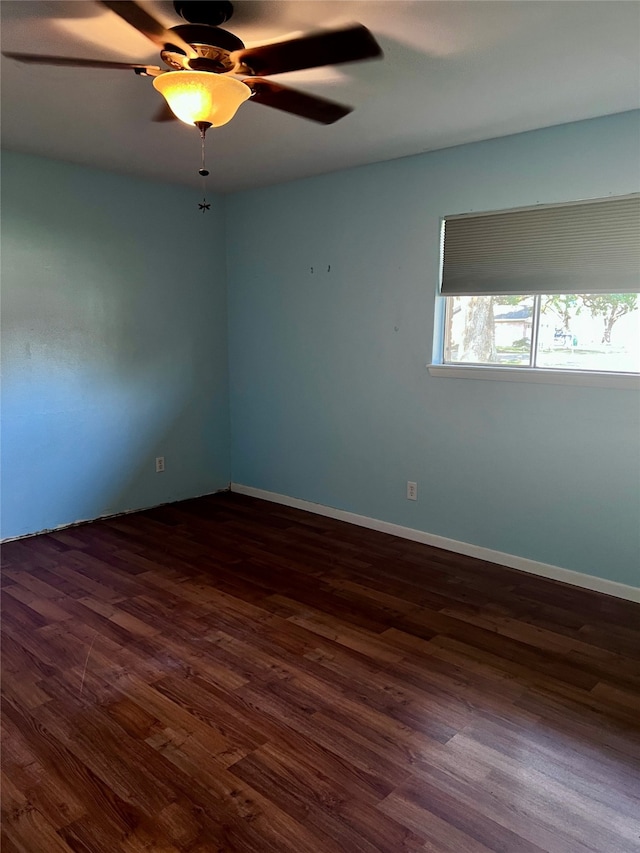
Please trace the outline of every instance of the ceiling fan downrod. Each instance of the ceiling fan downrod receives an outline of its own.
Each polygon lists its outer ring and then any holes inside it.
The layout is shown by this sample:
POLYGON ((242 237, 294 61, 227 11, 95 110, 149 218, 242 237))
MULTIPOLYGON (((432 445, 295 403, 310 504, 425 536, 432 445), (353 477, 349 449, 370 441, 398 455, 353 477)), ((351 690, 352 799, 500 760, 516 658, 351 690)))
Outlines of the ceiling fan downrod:
POLYGON ((206 24, 212 26, 219 26, 223 24, 231 18, 233 14, 233 4, 227 0, 210 0, 210 2, 202 2, 202 0, 174 0, 173 6, 178 15, 190 24, 206 24))

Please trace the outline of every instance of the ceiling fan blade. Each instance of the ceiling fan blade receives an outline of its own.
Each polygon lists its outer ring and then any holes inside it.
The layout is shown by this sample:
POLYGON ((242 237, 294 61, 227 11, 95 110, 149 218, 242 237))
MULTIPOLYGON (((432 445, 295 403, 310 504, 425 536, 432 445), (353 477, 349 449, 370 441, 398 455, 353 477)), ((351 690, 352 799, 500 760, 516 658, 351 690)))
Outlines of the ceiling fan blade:
POLYGON ((179 121, 167 103, 165 101, 158 109, 154 115, 152 119, 153 122, 158 122, 179 121))
POLYGON ((374 58, 382 56, 382 50, 369 30, 360 24, 347 29, 315 34, 277 43, 239 50, 232 53, 231 57, 239 63, 241 72, 243 67, 251 74, 266 76, 279 73, 374 58))
POLYGON ((154 77, 161 72, 160 67, 151 65, 76 58, 7 52, 3 52, 3 56, 23 63, 92 68, 134 70, 154 77))
POLYGON ((247 78, 242 81, 252 90, 253 94, 250 100, 323 124, 332 124, 351 112, 353 108, 322 98, 314 96, 259 78, 247 78))
POLYGON ((100 0, 101 4, 111 10, 149 39, 161 49, 176 49, 190 58, 194 58, 197 54, 192 47, 176 33, 164 27, 136 3, 125 0, 100 0))

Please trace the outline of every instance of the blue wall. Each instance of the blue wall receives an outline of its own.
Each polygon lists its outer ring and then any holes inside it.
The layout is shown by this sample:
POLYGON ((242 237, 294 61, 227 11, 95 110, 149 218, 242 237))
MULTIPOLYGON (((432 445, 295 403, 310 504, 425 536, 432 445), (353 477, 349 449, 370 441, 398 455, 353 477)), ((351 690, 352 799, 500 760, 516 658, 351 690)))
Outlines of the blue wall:
POLYGON ((442 215, 627 193, 640 189, 639 113, 628 113, 427 154, 231 196, 227 203, 228 223, 246 220, 247 209, 258 227, 228 229, 232 481, 327 505, 628 584, 640 585, 640 407, 636 391, 430 377, 424 365, 431 360, 439 255, 439 219, 442 215), (419 501, 405 500, 406 480, 418 481, 419 501))
POLYGON ((640 189, 640 114, 628 113, 404 159, 227 197, 214 199, 210 216, 198 214, 193 191, 13 154, 3 155, 2 345, 3 349, 2 537, 10 537, 97 516, 215 491, 234 481, 621 582, 640 586, 640 405, 636 391, 430 377, 424 365, 431 359, 439 256, 439 217, 445 214, 625 193, 640 189), (232 443, 230 475, 224 218, 230 223, 227 240, 232 443), (419 501, 407 502, 404 489, 409 478, 419 483, 419 501), (248 208, 259 228, 236 229, 248 208), (154 457, 166 456, 167 472, 154 474, 154 457))
POLYGON ((198 214, 196 192, 6 152, 2 161, 2 366, 3 370, 2 433, 2 537, 10 537, 106 514, 212 492, 229 484, 229 439, 224 244, 222 201, 213 199, 211 215, 198 214), (156 475, 154 461, 159 454, 166 457, 166 472, 156 475))

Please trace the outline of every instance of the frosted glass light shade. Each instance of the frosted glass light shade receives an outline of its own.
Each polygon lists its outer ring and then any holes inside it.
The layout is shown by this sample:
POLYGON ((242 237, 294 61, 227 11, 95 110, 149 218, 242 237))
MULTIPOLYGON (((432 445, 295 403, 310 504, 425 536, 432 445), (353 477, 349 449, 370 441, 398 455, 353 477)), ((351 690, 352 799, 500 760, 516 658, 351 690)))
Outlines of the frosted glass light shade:
POLYGON ((216 127, 224 125, 233 118, 241 104, 250 97, 251 91, 248 86, 234 78, 203 71, 176 71, 163 73, 153 79, 153 85, 165 98, 170 108, 179 119, 188 124, 199 122, 207 122, 216 127))

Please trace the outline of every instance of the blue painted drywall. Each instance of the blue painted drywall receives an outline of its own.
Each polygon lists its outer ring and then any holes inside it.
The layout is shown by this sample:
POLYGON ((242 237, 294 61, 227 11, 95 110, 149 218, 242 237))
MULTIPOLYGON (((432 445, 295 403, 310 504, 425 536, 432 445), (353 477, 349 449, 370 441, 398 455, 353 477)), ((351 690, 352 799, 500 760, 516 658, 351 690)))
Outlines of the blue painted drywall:
POLYGON ((2 537, 11 537, 106 514, 213 492, 229 484, 229 439, 223 202, 213 197, 210 215, 198 214, 196 192, 8 152, 2 158, 2 537), (155 474, 154 459, 165 455, 166 473, 155 474))
POLYGON ((632 585, 640 585, 640 406, 637 392, 430 377, 424 365, 431 359, 439 259, 439 219, 442 215, 628 193, 640 189, 640 122, 636 111, 509 137, 234 195, 226 201, 228 223, 246 222, 249 210, 255 227, 229 228, 227 240, 233 481, 632 585), (419 500, 413 504, 405 498, 406 480, 418 481, 419 500))

